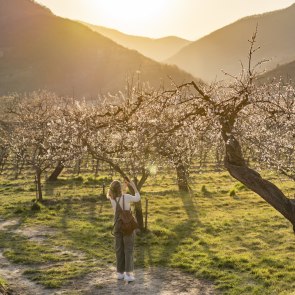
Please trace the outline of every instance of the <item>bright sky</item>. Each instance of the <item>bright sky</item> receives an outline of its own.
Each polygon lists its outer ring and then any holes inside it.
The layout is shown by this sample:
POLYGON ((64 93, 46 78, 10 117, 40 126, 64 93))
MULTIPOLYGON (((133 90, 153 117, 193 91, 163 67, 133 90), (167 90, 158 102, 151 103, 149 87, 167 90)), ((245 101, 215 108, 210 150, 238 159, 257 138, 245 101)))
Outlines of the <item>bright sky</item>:
POLYGON ((51 9, 54 14, 61 16, 115 29, 128 34, 146 36, 155 38, 174 35, 188 39, 195 40, 242 17, 274 10, 284 8, 293 4, 295 0, 35 0, 51 9))

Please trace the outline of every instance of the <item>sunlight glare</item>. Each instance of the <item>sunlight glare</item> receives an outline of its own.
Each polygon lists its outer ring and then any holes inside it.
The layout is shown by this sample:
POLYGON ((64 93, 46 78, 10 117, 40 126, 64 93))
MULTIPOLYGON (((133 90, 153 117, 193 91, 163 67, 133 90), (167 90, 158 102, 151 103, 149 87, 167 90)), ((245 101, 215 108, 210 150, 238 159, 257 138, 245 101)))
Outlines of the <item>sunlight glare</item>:
POLYGON ((151 22, 162 14, 165 7, 168 7, 169 0, 152 0, 148 1, 132 0, 110 0, 106 1, 94 1, 95 5, 100 11, 100 21, 109 22, 114 27, 124 24, 127 28, 129 25, 131 30, 135 23, 140 26, 145 24, 146 25, 151 22))
POLYGON ((155 176, 156 175, 158 171, 158 167, 155 165, 150 165, 148 168, 149 171, 152 176, 155 176))

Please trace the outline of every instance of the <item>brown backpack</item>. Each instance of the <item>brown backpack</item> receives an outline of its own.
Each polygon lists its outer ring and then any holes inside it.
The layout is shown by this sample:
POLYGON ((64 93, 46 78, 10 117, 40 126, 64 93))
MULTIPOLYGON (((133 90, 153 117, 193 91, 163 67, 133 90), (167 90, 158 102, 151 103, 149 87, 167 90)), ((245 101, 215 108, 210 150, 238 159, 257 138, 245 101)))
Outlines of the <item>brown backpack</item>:
POLYGON ((123 210, 121 207, 119 203, 120 202, 116 200, 116 203, 118 207, 119 211, 119 216, 118 221, 120 224, 120 228, 123 235, 131 235, 135 229, 139 228, 138 224, 133 215, 132 214, 131 209, 129 210, 125 210, 124 203, 125 203, 124 198, 124 194, 123 197, 123 210))

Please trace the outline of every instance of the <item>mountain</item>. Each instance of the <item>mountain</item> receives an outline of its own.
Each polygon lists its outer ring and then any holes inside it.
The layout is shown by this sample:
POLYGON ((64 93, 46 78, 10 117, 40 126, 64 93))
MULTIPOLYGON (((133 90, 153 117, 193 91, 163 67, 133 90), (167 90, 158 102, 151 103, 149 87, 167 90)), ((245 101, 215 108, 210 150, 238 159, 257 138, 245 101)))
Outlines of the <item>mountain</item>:
POLYGON ((147 81, 156 88, 163 84, 167 86, 171 85, 170 77, 178 84, 195 78, 174 66, 163 65, 144 56, 133 50, 129 50, 79 23, 53 15, 50 10, 30 0, 0 0, 0 95, 12 92, 21 92, 44 88, 51 90, 61 95, 73 95, 80 98, 84 96, 88 98, 95 97, 99 94, 121 90, 125 87, 127 77, 141 71, 140 77, 142 81, 147 81))
POLYGON ((281 65, 279 65, 275 68, 265 73, 259 77, 259 80, 263 82, 267 81, 265 80, 270 80, 274 78, 278 79, 282 78, 284 81, 288 81, 291 80, 295 81, 295 61, 292 61, 292 62, 281 65))
POLYGON ((295 40, 294 36, 295 16, 295 3, 293 5, 285 9, 259 15, 250 16, 237 21, 214 32, 190 44, 182 49, 172 57, 167 60, 168 63, 176 65, 188 72, 207 81, 211 81, 217 78, 219 79, 224 77, 221 71, 222 69, 226 72, 233 74, 237 74, 241 70, 240 61, 246 64, 249 47, 249 40, 253 34, 257 24, 258 26, 257 45, 262 48, 255 53, 255 60, 258 61, 265 58, 271 60, 264 66, 269 70, 274 68, 279 64, 283 64, 295 60, 295 40))
POLYGON ((89 27, 93 30, 109 38, 119 44, 127 48, 136 50, 142 54, 157 61, 163 61, 175 54, 181 49, 192 42, 178 37, 172 36, 156 39, 144 37, 128 35, 116 30, 100 26, 97 26, 82 22, 85 25, 89 27))

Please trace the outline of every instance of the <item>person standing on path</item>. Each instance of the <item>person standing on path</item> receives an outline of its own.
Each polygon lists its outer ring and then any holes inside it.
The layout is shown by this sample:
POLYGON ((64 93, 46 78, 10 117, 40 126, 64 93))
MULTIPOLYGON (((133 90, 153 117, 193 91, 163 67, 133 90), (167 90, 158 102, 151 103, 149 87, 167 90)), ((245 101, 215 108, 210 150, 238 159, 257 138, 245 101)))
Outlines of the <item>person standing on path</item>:
POLYGON ((118 205, 126 210, 131 210, 130 203, 134 202, 138 202, 140 199, 140 194, 135 184, 131 180, 129 184, 129 182, 125 181, 126 185, 130 185, 133 189, 136 194, 133 196, 129 194, 124 194, 121 182, 115 179, 111 184, 107 196, 110 200, 115 214, 114 221, 115 250, 116 252, 117 277, 119 280, 123 279, 129 282, 131 282, 135 280, 133 273, 134 269, 133 257, 134 239, 134 232, 129 235, 123 235, 120 227, 121 223, 119 219, 119 215, 120 209, 118 205))

